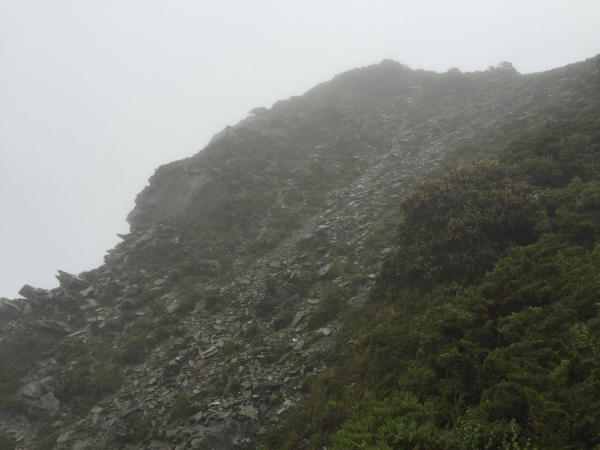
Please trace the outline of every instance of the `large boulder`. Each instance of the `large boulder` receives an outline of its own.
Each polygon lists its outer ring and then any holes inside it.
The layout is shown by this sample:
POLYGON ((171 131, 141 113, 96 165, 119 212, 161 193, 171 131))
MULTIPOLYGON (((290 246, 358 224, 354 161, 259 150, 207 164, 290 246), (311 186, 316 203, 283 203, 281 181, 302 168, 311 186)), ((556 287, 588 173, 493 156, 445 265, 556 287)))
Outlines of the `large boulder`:
POLYGON ((92 285, 92 283, 82 277, 59 270, 58 273, 60 274, 56 276, 59 281, 61 287, 68 290, 81 291, 86 289, 92 285))

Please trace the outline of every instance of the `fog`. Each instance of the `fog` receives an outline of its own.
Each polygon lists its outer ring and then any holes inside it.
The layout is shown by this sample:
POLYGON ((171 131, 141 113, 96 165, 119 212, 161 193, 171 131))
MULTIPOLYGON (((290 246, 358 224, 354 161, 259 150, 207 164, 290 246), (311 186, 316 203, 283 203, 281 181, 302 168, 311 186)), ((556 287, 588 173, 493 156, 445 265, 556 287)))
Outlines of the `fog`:
POLYGON ((207 144, 212 135, 246 117, 250 109, 300 94, 340 72, 390 59, 418 68, 443 72, 455 66, 464 71, 485 70, 488 66, 509 60, 520 73, 540 72, 600 54, 599 1, 347 1, 131 1, 123 0, 103 2, 2 0, 0 6, 0 296, 15 298, 23 283, 49 289, 58 285, 54 277, 57 269, 78 273, 101 265, 105 251, 120 241, 116 234, 129 232, 125 217, 133 207, 135 198, 159 165, 193 155, 207 144))

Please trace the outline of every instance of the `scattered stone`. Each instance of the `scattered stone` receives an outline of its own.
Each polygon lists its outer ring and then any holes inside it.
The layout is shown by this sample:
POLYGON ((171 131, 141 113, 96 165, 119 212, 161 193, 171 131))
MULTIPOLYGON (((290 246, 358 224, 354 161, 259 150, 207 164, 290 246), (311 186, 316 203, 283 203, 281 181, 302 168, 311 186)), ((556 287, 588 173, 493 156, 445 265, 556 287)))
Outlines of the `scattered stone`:
POLYGON ((44 395, 39 398, 41 406, 52 414, 58 412, 60 409, 60 404, 59 400, 55 398, 52 392, 44 395))
POLYGON ((89 447, 89 441, 87 440, 83 441, 79 441, 73 445, 73 450, 83 450, 89 447))
POLYGON ((171 313, 180 306, 178 300, 174 300, 173 302, 169 304, 166 308, 167 312, 171 313))
POLYGON ((40 397, 43 393, 43 388, 41 382, 35 381, 21 387, 19 390, 19 394, 32 398, 36 398, 40 397))
POLYGON ((304 243, 309 242, 315 239, 316 237, 317 236, 313 233, 308 233, 301 235, 299 238, 299 242, 304 243))
POLYGON ((73 433, 72 431, 68 431, 58 436, 56 443, 59 444, 60 444, 67 441, 72 433, 73 433))
POLYGON ((18 295, 20 295, 28 299, 29 300, 35 300, 37 296, 42 294, 42 290, 31 286, 27 284, 25 284, 18 293, 18 295))
POLYGON ((331 263, 321 266, 318 270, 317 273, 319 277, 323 277, 323 276, 327 275, 328 272, 332 265, 331 263))
POLYGON ((59 281, 61 287, 65 289, 77 291, 81 291, 86 289, 92 285, 89 281, 77 275, 72 274, 59 270, 58 273, 60 273, 56 277, 59 281))
POLYGON ((69 334, 73 332, 72 328, 64 322, 55 320, 48 319, 44 320, 41 319, 34 322, 32 325, 38 328, 50 331, 56 331, 65 333, 69 334))
POLYGON ((20 309, 15 303, 11 301, 6 301, 8 302, 4 302, 4 306, 5 305, 14 309, 18 314, 22 313, 21 307, 20 309))
POLYGON ((134 412, 138 410, 138 407, 136 406, 134 407, 133 407, 126 409, 120 413, 120 417, 123 418, 127 417, 129 415, 134 412))
POLYGON ((201 353, 200 354, 200 358, 204 358, 203 359, 214 355, 218 352, 218 348, 215 346, 211 346, 209 349, 201 353))
POLYGON ((74 337, 78 336, 84 333, 87 330, 83 329, 74 332, 66 336, 67 338, 74 337))
POLYGON ((93 286, 89 286, 89 287, 81 291, 80 292, 81 295, 85 297, 90 293, 95 290, 93 286))
POLYGON ((257 355, 267 350, 269 348, 266 346, 257 346, 252 349, 251 352, 252 355, 257 355))
POLYGON ((332 199, 330 200, 329 200, 323 205, 323 209, 329 209, 331 208, 338 203, 338 199, 332 199))
POLYGON ((276 296, 281 300, 285 300, 291 297, 291 294, 285 287, 281 286, 275 286, 274 289, 276 296))
POLYGON ((304 339, 301 339, 294 345, 293 350, 296 351, 300 351, 304 347, 305 341, 304 339))
POLYGON ((294 317, 291 323, 290 322, 290 327, 295 327, 305 315, 305 311, 299 311, 294 317))
POLYGON ((134 435, 134 431, 124 423, 123 423, 118 422, 114 423, 114 430, 116 435, 123 438, 127 439, 131 439, 134 435))
POLYGON ((292 353, 290 352, 286 352, 280 357, 276 363, 277 364, 281 364, 288 360, 292 353))

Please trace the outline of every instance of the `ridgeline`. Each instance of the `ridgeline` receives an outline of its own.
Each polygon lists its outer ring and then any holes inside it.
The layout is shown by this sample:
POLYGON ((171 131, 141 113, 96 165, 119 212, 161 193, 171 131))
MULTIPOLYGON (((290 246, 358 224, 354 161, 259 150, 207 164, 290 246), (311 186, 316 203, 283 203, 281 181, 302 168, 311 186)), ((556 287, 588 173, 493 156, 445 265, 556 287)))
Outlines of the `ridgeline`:
POLYGON ((128 217, 131 230, 96 269, 76 275, 59 271, 60 288, 49 290, 25 285, 15 300, 0 299, 0 449, 314 449, 596 449, 600 444, 600 254, 596 245, 600 228, 600 55, 544 73, 521 75, 508 61, 477 73, 416 71, 391 60, 343 73, 300 96, 250 111, 248 118, 220 133, 197 155, 159 167, 128 217))

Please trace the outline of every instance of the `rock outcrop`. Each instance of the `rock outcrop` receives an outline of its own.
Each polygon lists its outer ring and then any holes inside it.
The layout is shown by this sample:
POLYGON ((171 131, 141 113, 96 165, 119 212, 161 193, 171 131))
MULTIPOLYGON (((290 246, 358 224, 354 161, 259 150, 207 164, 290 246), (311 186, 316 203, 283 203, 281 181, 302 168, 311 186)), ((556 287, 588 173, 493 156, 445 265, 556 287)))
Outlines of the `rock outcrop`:
POLYGON ((183 217, 198 217, 208 212, 222 201, 227 193, 226 189, 209 176, 201 171, 189 170, 184 160, 161 166, 149 180, 149 185, 136 197, 136 205, 127 218, 132 228, 140 227, 146 224, 155 222, 168 216, 183 217))

